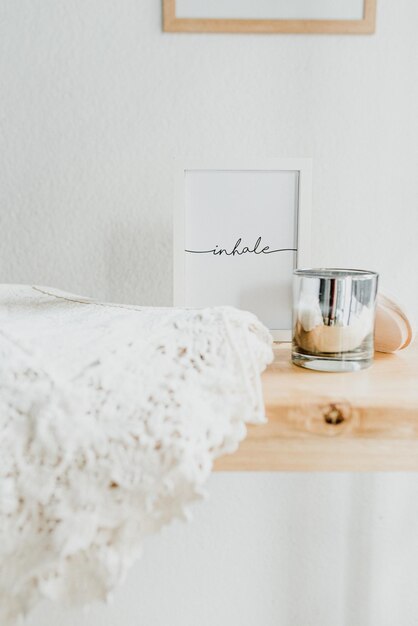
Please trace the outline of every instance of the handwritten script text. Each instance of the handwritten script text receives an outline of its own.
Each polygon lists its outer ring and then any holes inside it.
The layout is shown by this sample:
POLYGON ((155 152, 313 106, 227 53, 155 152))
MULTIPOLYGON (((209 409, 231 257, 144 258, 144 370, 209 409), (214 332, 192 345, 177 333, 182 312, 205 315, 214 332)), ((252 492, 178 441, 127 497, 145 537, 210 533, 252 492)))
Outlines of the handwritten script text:
POLYGON ((259 235, 253 247, 245 246, 241 247, 242 242, 242 238, 238 239, 232 249, 228 250, 217 245, 212 249, 208 250, 190 250, 186 249, 185 252, 193 254, 211 254, 215 256, 219 256, 223 255, 230 256, 240 256, 246 254, 253 254, 257 255, 264 254, 270 254, 289 251, 296 252, 297 248, 290 248, 270 249, 269 245, 262 246, 261 240, 263 239, 259 235))

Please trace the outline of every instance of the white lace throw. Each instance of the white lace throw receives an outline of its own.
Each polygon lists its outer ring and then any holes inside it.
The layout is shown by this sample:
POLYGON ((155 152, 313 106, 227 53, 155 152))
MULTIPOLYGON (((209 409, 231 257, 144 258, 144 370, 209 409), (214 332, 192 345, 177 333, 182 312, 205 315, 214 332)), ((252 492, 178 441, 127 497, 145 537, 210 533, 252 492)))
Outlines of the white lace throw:
POLYGON ((189 503, 201 497, 215 457, 235 450, 246 433, 245 422, 262 423, 264 416, 259 374, 273 357, 269 332, 252 314, 225 307, 197 311, 104 304, 46 288, 0 285, 0 625, 14 624, 18 615, 26 613, 43 597, 74 604, 103 599, 121 582, 127 569, 139 556, 143 538, 173 519, 187 515, 189 503))

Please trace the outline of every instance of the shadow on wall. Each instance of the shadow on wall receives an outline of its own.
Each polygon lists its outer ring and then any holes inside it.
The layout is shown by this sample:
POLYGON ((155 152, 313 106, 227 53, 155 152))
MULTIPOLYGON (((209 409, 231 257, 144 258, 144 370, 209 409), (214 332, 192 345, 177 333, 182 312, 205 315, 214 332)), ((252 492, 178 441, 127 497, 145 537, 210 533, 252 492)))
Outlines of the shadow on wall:
POLYGON ((331 615, 339 626, 369 626, 373 625, 372 605, 377 602, 372 585, 373 533, 376 527, 376 480, 373 474, 328 473, 322 487, 317 473, 296 475, 293 479, 283 514, 283 523, 288 530, 282 543, 281 565, 286 574, 280 582, 283 596, 287 601, 281 603, 283 623, 287 626, 306 623, 307 611, 311 612, 313 624, 330 623, 331 615), (296 589, 303 597, 303 601, 298 603, 296 589), (328 491, 334 495, 327 501, 326 495, 328 491), (330 587, 330 580, 334 580, 334 585, 330 587), (335 490, 330 491, 332 484, 335 490))
POLYGON ((107 300, 146 306, 172 306, 172 241, 171 224, 160 221, 151 216, 145 220, 139 215, 138 221, 126 220, 119 214, 118 219, 111 227, 106 247, 106 256, 107 300))

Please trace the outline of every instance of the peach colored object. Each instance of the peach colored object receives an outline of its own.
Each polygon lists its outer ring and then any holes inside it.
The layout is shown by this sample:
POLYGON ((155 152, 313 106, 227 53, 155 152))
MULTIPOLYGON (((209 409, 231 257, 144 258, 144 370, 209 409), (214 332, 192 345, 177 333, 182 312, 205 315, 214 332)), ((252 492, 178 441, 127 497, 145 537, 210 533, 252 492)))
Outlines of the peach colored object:
POLYGON ((393 299, 379 293, 377 300, 375 327, 375 350, 379 352, 395 352, 408 346, 411 342, 414 336, 414 332, 410 321, 403 307, 393 299))

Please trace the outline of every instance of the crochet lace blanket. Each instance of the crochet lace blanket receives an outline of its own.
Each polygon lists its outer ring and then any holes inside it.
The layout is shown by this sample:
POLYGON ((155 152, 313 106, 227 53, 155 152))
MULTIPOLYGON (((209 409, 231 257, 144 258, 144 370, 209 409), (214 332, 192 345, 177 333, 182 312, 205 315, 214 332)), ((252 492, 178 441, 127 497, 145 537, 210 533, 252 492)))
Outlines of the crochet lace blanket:
POLYGON ((104 598, 121 582, 127 569, 139 555, 143 538, 177 517, 186 517, 189 504, 203 495, 203 487, 216 457, 235 450, 246 433, 245 422, 262 423, 264 416, 259 374, 273 357, 269 332, 252 314, 225 307, 202 310, 159 309, 107 304, 46 288, 0 285, 0 625, 13 624, 18 615, 26 613, 43 597, 70 603, 85 603, 104 598))

